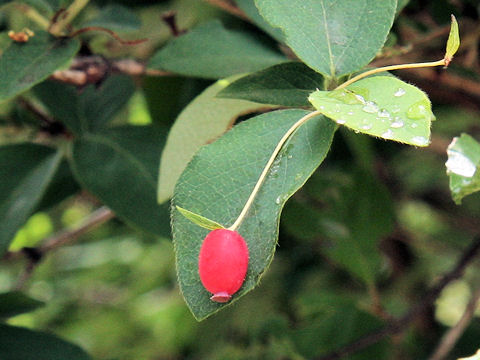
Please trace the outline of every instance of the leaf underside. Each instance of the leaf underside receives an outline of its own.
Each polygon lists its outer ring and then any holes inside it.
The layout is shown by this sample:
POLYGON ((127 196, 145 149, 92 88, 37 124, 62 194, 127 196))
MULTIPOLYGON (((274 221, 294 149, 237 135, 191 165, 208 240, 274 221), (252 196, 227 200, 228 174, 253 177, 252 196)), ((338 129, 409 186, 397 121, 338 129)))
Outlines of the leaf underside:
POLYGON ((450 181, 450 188, 453 200, 459 205, 464 197, 480 190, 480 143, 470 136, 466 134, 462 134, 461 136, 454 139, 447 149, 448 159, 446 163, 447 171, 450 181))
POLYGON ((388 140, 392 140, 416 146, 427 146, 430 141, 430 126, 434 116, 431 110, 431 104, 426 94, 419 89, 396 78, 388 76, 375 76, 360 80, 350 85, 345 89, 340 89, 332 91, 316 91, 310 95, 309 100, 322 114, 355 131, 382 138, 388 140))
MULTIPOLYGON (((173 200, 172 224, 179 282, 184 297, 193 314, 198 320, 202 320, 228 304, 213 303, 209 298, 210 294, 203 288, 198 275, 198 256, 201 244, 208 231, 192 223, 175 209, 177 205, 227 226, 231 225, 239 215, 258 178, 279 140, 291 125, 309 112, 301 110, 281 110, 257 116, 236 126, 215 142, 202 148, 191 161, 178 181, 173 200)), ((246 279, 241 290, 232 297, 234 301, 254 288, 272 260, 278 236, 278 226, 281 211, 286 200, 301 187, 326 156, 337 126, 325 117, 319 116, 308 121, 291 137, 278 156, 253 204, 238 231, 246 240, 249 248, 250 261, 246 279)))

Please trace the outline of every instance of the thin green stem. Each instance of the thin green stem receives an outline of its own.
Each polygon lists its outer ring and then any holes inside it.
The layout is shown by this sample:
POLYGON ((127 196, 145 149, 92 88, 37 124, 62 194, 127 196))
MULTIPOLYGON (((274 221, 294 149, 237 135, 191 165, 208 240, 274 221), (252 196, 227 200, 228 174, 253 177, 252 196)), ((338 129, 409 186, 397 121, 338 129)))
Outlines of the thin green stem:
POLYGON ((367 71, 360 74, 354 77, 338 86, 335 90, 344 88, 361 79, 374 74, 382 72, 402 69, 421 68, 427 67, 446 66, 445 58, 437 61, 431 62, 416 63, 406 64, 392 65, 378 68, 367 71))
POLYGON ((321 115, 321 112, 317 111, 313 111, 300 119, 290 127, 280 140, 274 150, 263 170, 243 208, 240 214, 233 224, 227 229, 234 231, 236 231, 244 219, 247 214, 257 195, 270 169, 276 158, 283 146, 292 134, 302 125, 310 119, 316 116, 321 115))
POLYGON ((27 5, 23 4, 17 4, 17 8, 28 18, 37 24, 43 30, 47 30, 50 24, 49 20, 42 15, 35 9, 27 5))
POLYGON ((69 6, 65 12, 65 16, 61 17, 58 21, 51 26, 50 31, 53 35, 60 36, 63 32, 65 28, 78 14, 89 2, 91 0, 74 0, 72 4, 69 6))

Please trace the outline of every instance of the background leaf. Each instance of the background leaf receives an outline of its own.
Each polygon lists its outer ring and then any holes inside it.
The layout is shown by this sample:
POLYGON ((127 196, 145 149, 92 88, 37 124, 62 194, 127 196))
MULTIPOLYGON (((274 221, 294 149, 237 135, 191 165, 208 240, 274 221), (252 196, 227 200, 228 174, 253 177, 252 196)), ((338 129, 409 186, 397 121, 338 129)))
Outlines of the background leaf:
POLYGON ((0 57, 0 82, 2 85, 0 88, 0 102, 13 97, 29 89, 46 78, 59 68, 65 66, 79 50, 80 44, 77 39, 65 39, 55 38, 45 32, 39 31, 27 42, 23 43, 11 42, 10 46, 4 50, 0 57))
POLYGON ((216 79, 238 74, 253 72, 287 60, 283 55, 262 41, 257 35, 225 29, 219 21, 213 21, 197 27, 186 34, 174 39, 156 53, 150 61, 149 67, 172 72, 183 75, 216 79))
POLYGON ((238 116, 266 107, 263 105, 241 100, 220 99, 216 97, 217 93, 231 83, 235 78, 220 80, 208 88, 192 101, 180 114, 171 129, 164 149, 161 156, 158 187, 158 201, 162 203, 171 198, 176 183, 187 164, 200 147, 216 139, 231 127, 238 116))
POLYGON ((431 104, 426 94, 416 87, 391 76, 376 76, 360 80, 342 89, 331 91, 317 91, 311 94, 310 101, 321 113, 336 121, 336 122, 356 131, 389 140, 393 140, 416 146, 427 146, 430 141, 430 126, 434 116, 431 110, 431 104))
POLYGON ((16 327, 0 324, 0 359, 5 360, 63 360, 67 359, 72 360, 89 360, 90 358, 83 350, 76 345, 69 343, 54 336, 45 333, 32 331, 24 328, 16 327))
POLYGON ((219 92, 218 97, 243 99, 262 103, 289 106, 309 106, 308 95, 317 89, 324 87, 324 79, 322 75, 316 72, 300 62, 290 62, 276 65, 252 74, 248 75, 237 80, 223 90, 219 92))
POLYGON ((79 182, 109 207, 123 220, 153 234, 166 237, 170 237, 168 205, 158 206, 156 199, 156 190, 158 161, 165 137, 165 130, 154 126, 125 126, 110 129, 98 134, 88 134, 74 142, 72 153, 72 168, 79 182))
POLYGON ((126 7, 116 4, 111 4, 102 8, 100 12, 92 19, 82 24, 82 27, 97 26, 103 27, 114 31, 118 31, 123 32, 140 30, 141 22, 134 12, 126 7))
POLYGON ((450 181, 450 188, 453 200, 459 205, 462 199, 466 196, 480 190, 480 143, 467 134, 463 134, 459 137, 455 137, 447 149, 448 159, 446 163, 447 171, 450 181))
POLYGON ((62 159, 62 154, 49 147, 34 144, 24 143, 0 147, 0 173, 9 175, 0 177, 0 255, 4 253, 8 247, 16 232, 26 221, 36 208, 43 196, 48 186, 59 166, 62 159))
MULTIPOLYGON (((238 125, 215 142, 201 149, 188 165, 178 182, 173 200, 174 204, 218 222, 227 226, 231 225, 240 213, 260 174, 281 137, 291 126, 308 112, 300 110, 284 110, 263 114, 238 125)), ((336 127, 334 123, 323 117, 315 117, 302 126, 290 139, 278 156, 248 214, 237 231, 244 237, 249 247, 250 261, 246 279, 240 291, 234 295, 234 300, 253 289, 272 260, 278 236, 278 223, 283 204, 308 178, 323 160, 330 146, 336 127)), ((172 214, 172 225, 180 286, 187 303, 196 318, 200 320, 217 311, 225 305, 212 302, 209 295, 201 284, 197 271, 200 245, 208 231, 192 223, 175 209, 172 214)))
POLYGON ((34 310, 44 305, 45 304, 41 301, 36 300, 20 292, 16 291, 9 292, 0 294, 0 318, 6 318, 14 316, 20 314, 29 312, 34 310))
POLYGON ((397 0, 388 0, 379 2, 375 0, 337 1, 333 0, 254 0, 262 16, 275 27, 280 27, 286 35, 286 42, 300 59, 312 68, 329 77, 336 77, 356 71, 369 63, 381 48, 385 41, 393 22, 396 10, 397 0))
POLYGON ((255 0, 235 0, 235 2, 240 9, 259 27, 271 36, 278 41, 282 43, 284 42, 284 35, 281 29, 273 27, 260 15, 258 9, 255 4, 255 0))
POLYGON ((95 132, 100 130, 106 126, 113 118, 116 113, 124 107, 133 94, 135 87, 131 78, 127 76, 122 75, 120 76, 110 76, 98 87, 90 85, 80 91, 74 86, 52 81, 47 81, 38 85, 33 89, 36 95, 49 110, 52 115, 58 120, 66 124, 69 129, 76 135, 80 135, 86 132, 95 132))

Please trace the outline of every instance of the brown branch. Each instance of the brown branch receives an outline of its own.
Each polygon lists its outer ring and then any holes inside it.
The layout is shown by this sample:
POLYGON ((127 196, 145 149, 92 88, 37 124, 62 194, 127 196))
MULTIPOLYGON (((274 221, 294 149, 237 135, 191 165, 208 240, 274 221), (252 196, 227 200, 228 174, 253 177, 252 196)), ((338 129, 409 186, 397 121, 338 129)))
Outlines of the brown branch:
POLYGON ((455 345, 468 326, 471 322, 473 318, 480 301, 480 289, 477 289, 472 296, 462 316, 458 322, 449 330, 445 334, 442 338, 433 354, 428 360, 442 360, 446 358, 446 357, 455 345))
POLYGON ((382 340, 388 336, 397 334, 403 331, 430 306, 434 303, 444 288, 453 281, 461 277, 465 269, 479 253, 480 249, 480 236, 478 236, 466 250, 465 250, 453 269, 442 277, 432 289, 423 297, 423 301, 413 307, 401 318, 393 321, 384 327, 368 334, 359 339, 352 342, 337 350, 325 355, 315 358, 318 360, 336 360, 359 351, 382 340))
POLYGON ((76 239, 80 236, 100 225, 115 217, 115 214, 108 207, 103 206, 98 209, 89 215, 79 226, 73 229, 63 231, 51 237, 47 238, 43 244, 39 249, 43 254, 66 244, 76 239))
POLYGON ((108 60, 98 56, 88 56, 86 57, 78 57, 74 59, 69 69, 55 71, 50 78, 54 80, 79 86, 85 86, 91 84, 97 84, 104 80, 110 73, 120 73, 132 76, 146 75, 153 76, 167 76, 171 74, 162 70, 148 69, 144 63, 132 59, 108 60))
POLYGON ((123 45, 135 45, 148 41, 148 39, 126 40, 122 38, 115 32, 109 29, 103 27, 97 26, 91 26, 83 28, 82 28, 70 34, 68 37, 74 37, 86 32, 97 31, 106 33, 112 37, 117 41, 123 45))
POLYGON ((27 280, 29 279, 37 265, 47 253, 64 245, 72 242, 82 235, 113 218, 116 215, 108 208, 103 206, 92 213, 78 226, 72 229, 62 231, 46 239, 40 247, 36 248, 24 248, 17 252, 8 252, 4 257, 7 261, 25 256, 28 260, 28 262, 25 269, 20 276, 15 287, 17 290, 22 288, 27 280))
POLYGON ((250 20, 246 14, 238 7, 232 2, 228 0, 204 0, 204 1, 225 11, 244 20, 250 21, 250 20))

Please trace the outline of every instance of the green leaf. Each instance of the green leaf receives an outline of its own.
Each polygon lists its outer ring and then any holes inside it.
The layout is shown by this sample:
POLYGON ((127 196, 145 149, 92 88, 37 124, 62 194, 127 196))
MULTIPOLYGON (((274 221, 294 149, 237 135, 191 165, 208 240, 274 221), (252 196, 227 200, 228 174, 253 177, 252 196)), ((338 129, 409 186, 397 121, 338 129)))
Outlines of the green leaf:
POLYGON ((200 147, 216 139, 231 127, 238 116, 267 106, 242 100, 216 99, 218 92, 230 84, 236 77, 228 79, 220 80, 208 88, 186 107, 180 114, 171 129, 164 149, 161 156, 157 199, 160 204, 171 198, 176 183, 187 164, 200 147))
POLYGON ((467 134, 463 134, 459 137, 455 137, 447 149, 448 159, 446 163, 447 173, 450 179, 450 188, 453 200, 458 204, 461 204, 461 200, 466 196, 480 190, 480 143, 467 134))
POLYGON ((158 159, 164 143, 165 131, 154 126, 122 126, 124 127, 113 128, 97 134, 87 134, 74 142, 71 161, 72 169, 77 179, 82 185, 114 211, 118 217, 131 224, 153 234, 166 237, 170 237, 168 206, 158 206, 156 199, 156 192, 158 159))
POLYGON ((115 31, 125 32, 130 31, 135 31, 140 29, 141 23, 140 19, 138 17, 133 11, 126 7, 116 4, 112 4, 106 6, 102 8, 99 14, 98 14, 92 19, 82 24, 82 27, 97 26, 103 27, 115 31))
POLYGON ((283 31, 282 33, 281 29, 272 27, 259 13, 258 9, 255 4, 255 0, 236 0, 235 2, 240 9, 247 15, 250 20, 267 33, 271 36, 278 41, 282 43, 285 41, 283 31))
POLYGON ((311 94, 309 99, 316 109, 326 116, 355 131, 386 139, 417 146, 428 146, 430 139, 430 126, 434 116, 431 110, 431 104, 426 94, 419 89, 396 78, 387 76, 374 76, 357 81, 346 88, 332 91, 317 91, 311 94))
MULTIPOLYGON (((179 206, 225 225, 230 225, 236 220, 260 175, 278 142, 291 126, 308 113, 302 110, 281 110, 260 115, 239 124, 215 142, 202 148, 195 156, 184 171, 177 184, 173 200, 174 206, 179 206)), ((272 260, 277 242, 280 213, 286 200, 301 187, 323 160, 329 149, 336 128, 335 124, 322 116, 318 116, 311 119, 297 130, 280 152, 250 209, 238 230, 248 244, 250 256, 248 272, 243 286, 238 293, 233 296, 234 301, 254 288, 272 260)), ((202 240, 208 232, 192 223, 175 209, 172 213, 172 224, 179 281, 183 295, 194 316, 199 320, 206 318, 226 305, 212 302, 208 293, 203 287, 198 276, 198 256, 202 240)))
POLYGON ((452 59, 454 55, 457 51, 460 45, 459 31, 458 24, 454 15, 452 13, 451 18, 451 27, 449 35, 447 42, 446 50, 445 59, 447 63, 446 66, 448 66, 448 64, 452 59))
POLYGON ((23 3, 33 7, 34 8, 40 11, 49 15, 53 14, 54 10, 54 9, 58 8, 53 0, 0 0, 0 7, 7 4, 12 3, 23 3))
POLYGON ((53 149, 45 146, 25 143, 0 147, 0 173, 9 175, 0 177, 0 256, 5 252, 18 229, 24 224, 40 202, 48 186, 55 174, 59 166, 62 159, 61 153, 57 152, 53 149))
POLYGON ((6 318, 18 315, 24 313, 30 312, 45 304, 41 301, 35 300, 20 292, 16 291, 4 293, 0 293, 0 318, 6 318))
POLYGON ((323 250, 331 260, 347 270, 352 276, 361 280, 368 285, 374 284, 381 270, 382 260, 379 250, 380 239, 393 231, 394 217, 394 212, 390 195, 386 187, 366 171, 354 170, 354 176, 349 184, 337 190, 336 194, 340 194, 335 201, 331 202, 330 210, 325 212, 324 219, 329 219, 328 223, 344 224, 345 231, 326 232, 326 236, 330 240, 323 250))
POLYGON ((223 90, 219 92, 218 97, 243 99, 262 103, 273 104, 285 106, 309 106, 308 95, 317 89, 324 87, 324 77, 302 63, 296 62, 290 62, 275 65, 268 68, 241 78, 235 81, 223 90))
MULTIPOLYGON (((367 312, 346 296, 332 293, 327 289, 322 290, 310 289, 309 293, 297 298, 301 311, 306 314, 302 316, 305 321, 292 331, 292 338, 297 348, 306 359, 316 358, 343 347, 370 332, 378 329, 384 324, 378 318, 367 312)), ((369 347, 368 351, 358 352, 341 359, 358 360, 387 359, 390 345, 385 341, 369 347)))
POLYGON ((374 0, 339 1, 333 0, 254 0, 262 16, 271 24, 282 29, 286 37, 286 42, 298 57, 310 67, 329 77, 336 77, 353 72, 360 69, 372 60, 384 43, 392 25, 396 10, 397 0, 391 0, 380 1, 374 0))
POLYGON ((33 331, 23 328, 0 324, 0 359, 5 360, 73 360, 88 360, 91 358, 79 347, 47 333, 33 331))
POLYGON ((263 42, 258 40, 258 35, 235 31, 226 29, 218 20, 201 25, 184 35, 174 39, 154 55, 149 64, 150 68, 174 72, 182 75, 216 79, 230 76, 230 75, 253 72, 287 60, 284 56, 263 42))
POLYGON ((184 209, 179 206, 176 206, 177 210, 185 217, 197 225, 208 230, 224 229, 224 226, 212 220, 206 218, 198 214, 192 212, 188 210, 184 209))
POLYGON ((79 135, 88 132, 97 132, 104 128, 113 118, 126 104, 132 95, 135 89, 134 83, 130 77, 121 75, 122 76, 111 76, 97 88, 93 85, 90 85, 80 91, 74 86, 52 81, 47 81, 38 85, 33 89, 36 95, 49 110, 52 115, 58 120, 65 124, 74 134, 79 135))
POLYGON ((73 39, 55 38, 45 32, 38 31, 27 43, 12 42, 8 48, 6 48, 0 56, 0 91, 0 102, 13 97, 29 89, 44 80, 56 70, 67 65, 79 49, 80 45, 79 40, 73 39))

